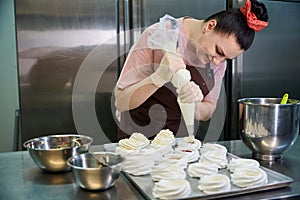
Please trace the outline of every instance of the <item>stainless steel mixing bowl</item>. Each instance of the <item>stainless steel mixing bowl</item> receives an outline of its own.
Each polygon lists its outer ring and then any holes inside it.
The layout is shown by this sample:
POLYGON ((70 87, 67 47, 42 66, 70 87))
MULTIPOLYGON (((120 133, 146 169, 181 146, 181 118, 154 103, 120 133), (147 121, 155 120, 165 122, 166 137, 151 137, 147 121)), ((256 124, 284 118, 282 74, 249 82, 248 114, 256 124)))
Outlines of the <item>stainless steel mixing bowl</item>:
POLYGON ((282 159, 282 153, 291 146, 292 146, 299 133, 300 104, 298 100, 291 99, 285 104, 280 104, 281 98, 244 98, 238 100, 239 108, 239 132, 243 142, 253 153, 253 157, 262 160, 274 161, 282 159))
POLYGON ((120 155, 112 152, 99 152, 95 153, 87 153, 76 156, 69 158, 67 162, 69 166, 71 166, 73 174, 74 174, 75 180, 80 187, 89 190, 104 190, 109 188, 113 186, 119 177, 122 165, 123 159, 120 155))
POLYGON ((70 168, 66 161, 71 157, 79 154, 88 152, 88 151, 93 140, 92 138, 87 136, 81 135, 69 135, 64 134, 62 135, 52 135, 40 137, 28 140, 23 145, 28 151, 31 157, 38 167, 45 171, 52 172, 57 172, 70 171, 70 168))

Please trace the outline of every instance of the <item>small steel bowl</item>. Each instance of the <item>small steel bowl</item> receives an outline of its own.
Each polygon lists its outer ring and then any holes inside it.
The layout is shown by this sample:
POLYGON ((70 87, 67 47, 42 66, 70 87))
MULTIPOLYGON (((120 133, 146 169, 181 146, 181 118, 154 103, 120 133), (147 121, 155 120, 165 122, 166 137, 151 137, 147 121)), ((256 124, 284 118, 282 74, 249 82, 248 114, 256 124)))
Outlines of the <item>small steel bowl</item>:
POLYGON ((87 136, 81 135, 75 135, 66 134, 64 135, 52 135, 40 137, 28 140, 23 145, 28 151, 32 159, 38 167, 45 171, 50 172, 64 172, 72 170, 68 164, 67 165, 67 160, 71 157, 76 155, 88 152, 88 151, 93 140, 92 138, 87 136))
POLYGON ((82 188, 88 190, 105 190, 112 187, 115 183, 120 175, 123 159, 120 155, 112 152, 98 152, 96 153, 87 153, 72 157, 68 159, 67 163, 72 169, 75 179, 76 183, 82 188))
POLYGON ((244 143, 253 153, 253 157, 260 160, 273 161, 281 160, 283 158, 282 153, 293 145, 299 133, 300 111, 300 104, 299 100, 291 99, 285 104, 280 104, 281 98, 245 98, 238 100, 239 108, 239 130, 241 138, 244 143))

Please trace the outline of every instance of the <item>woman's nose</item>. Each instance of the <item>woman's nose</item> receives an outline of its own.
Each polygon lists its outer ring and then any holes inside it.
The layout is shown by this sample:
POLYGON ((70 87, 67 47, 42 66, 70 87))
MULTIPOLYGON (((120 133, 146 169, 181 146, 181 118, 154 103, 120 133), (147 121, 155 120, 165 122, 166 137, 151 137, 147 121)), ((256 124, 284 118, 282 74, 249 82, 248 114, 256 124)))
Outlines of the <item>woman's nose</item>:
POLYGON ((217 66, 221 64, 224 60, 224 58, 220 56, 214 56, 212 59, 212 60, 215 66, 216 65, 217 66))

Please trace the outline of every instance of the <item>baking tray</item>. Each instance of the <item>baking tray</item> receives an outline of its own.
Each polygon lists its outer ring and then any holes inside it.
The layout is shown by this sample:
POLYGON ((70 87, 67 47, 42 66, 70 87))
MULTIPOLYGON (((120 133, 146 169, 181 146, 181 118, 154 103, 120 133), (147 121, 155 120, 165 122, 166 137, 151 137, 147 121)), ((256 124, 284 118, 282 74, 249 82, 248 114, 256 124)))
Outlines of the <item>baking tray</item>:
MULTIPOLYGON (((230 191, 211 194, 206 194, 201 191, 197 188, 200 179, 196 178, 190 178, 187 172, 187 179, 190 183, 192 191, 190 195, 184 199, 196 198, 199 199, 212 199, 217 198, 228 197, 247 193, 247 194, 255 192, 268 190, 287 186, 294 181, 289 177, 275 171, 268 169, 264 167, 259 167, 267 173, 268 179, 268 184, 261 186, 256 186, 244 188, 240 188, 236 186, 231 183, 231 189, 230 191)), ((145 198, 150 200, 157 199, 153 196, 152 191, 154 186, 154 182, 152 180, 151 175, 138 176, 134 176, 125 172, 123 172, 125 175, 136 187, 145 197, 145 198)), ((228 176, 231 174, 227 169, 223 169, 219 170, 219 174, 224 174, 228 176)), ((229 161, 233 158, 239 158, 239 157, 229 153, 226 154, 229 161)))

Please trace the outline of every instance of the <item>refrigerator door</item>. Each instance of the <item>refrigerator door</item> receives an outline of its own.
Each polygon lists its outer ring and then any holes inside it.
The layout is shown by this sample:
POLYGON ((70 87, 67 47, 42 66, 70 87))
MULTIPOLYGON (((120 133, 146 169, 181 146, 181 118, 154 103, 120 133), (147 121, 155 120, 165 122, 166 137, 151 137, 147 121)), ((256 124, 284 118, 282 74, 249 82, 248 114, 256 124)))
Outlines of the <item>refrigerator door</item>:
POLYGON ((300 65, 299 61, 300 53, 300 39, 299 35, 300 29, 300 2, 278 1, 264 1, 265 4, 268 9, 269 17, 269 26, 263 31, 257 34, 252 48, 244 54, 242 70, 242 87, 241 96, 246 97, 258 96, 263 97, 282 97, 285 93, 289 93, 290 98, 300 99, 300 88, 299 90, 300 81, 299 77, 300 71, 300 65))
MULTIPOLYGON (((300 81, 299 77, 300 71, 299 56, 300 58, 300 39, 299 35, 300 29, 300 5, 299 1, 261 1, 266 5, 269 16, 269 26, 260 32, 256 33, 254 41, 249 50, 232 62, 232 66, 227 69, 226 89, 228 96, 228 103, 229 107, 225 129, 225 139, 239 139, 239 134, 237 130, 237 99, 245 97, 282 97, 285 93, 289 93, 290 98, 300 99, 300 88, 299 90, 300 81)), ((241 6, 236 3, 241 1, 234 1, 236 6, 241 6)))
POLYGON ((65 0, 61 1, 45 0, 15 0, 16 16, 18 61, 21 121, 21 138, 23 142, 31 138, 49 134, 76 133, 90 135, 95 139, 95 143, 104 143, 110 141, 103 131, 115 132, 116 126, 107 126, 108 122, 111 123, 110 98, 117 76, 117 57, 116 14, 119 8, 114 1, 106 0, 83 0, 73 1, 65 0))
POLYGON ((200 0, 188 0, 190 1, 182 0, 166 0, 162 1, 158 0, 144 0, 143 3, 144 12, 142 13, 144 20, 144 26, 148 26, 158 21, 160 17, 163 17, 166 13, 176 18, 180 17, 187 16, 193 17, 199 19, 204 19, 212 14, 216 13, 216 12, 224 10, 226 7, 226 1, 222 0, 206 1, 200 0))

